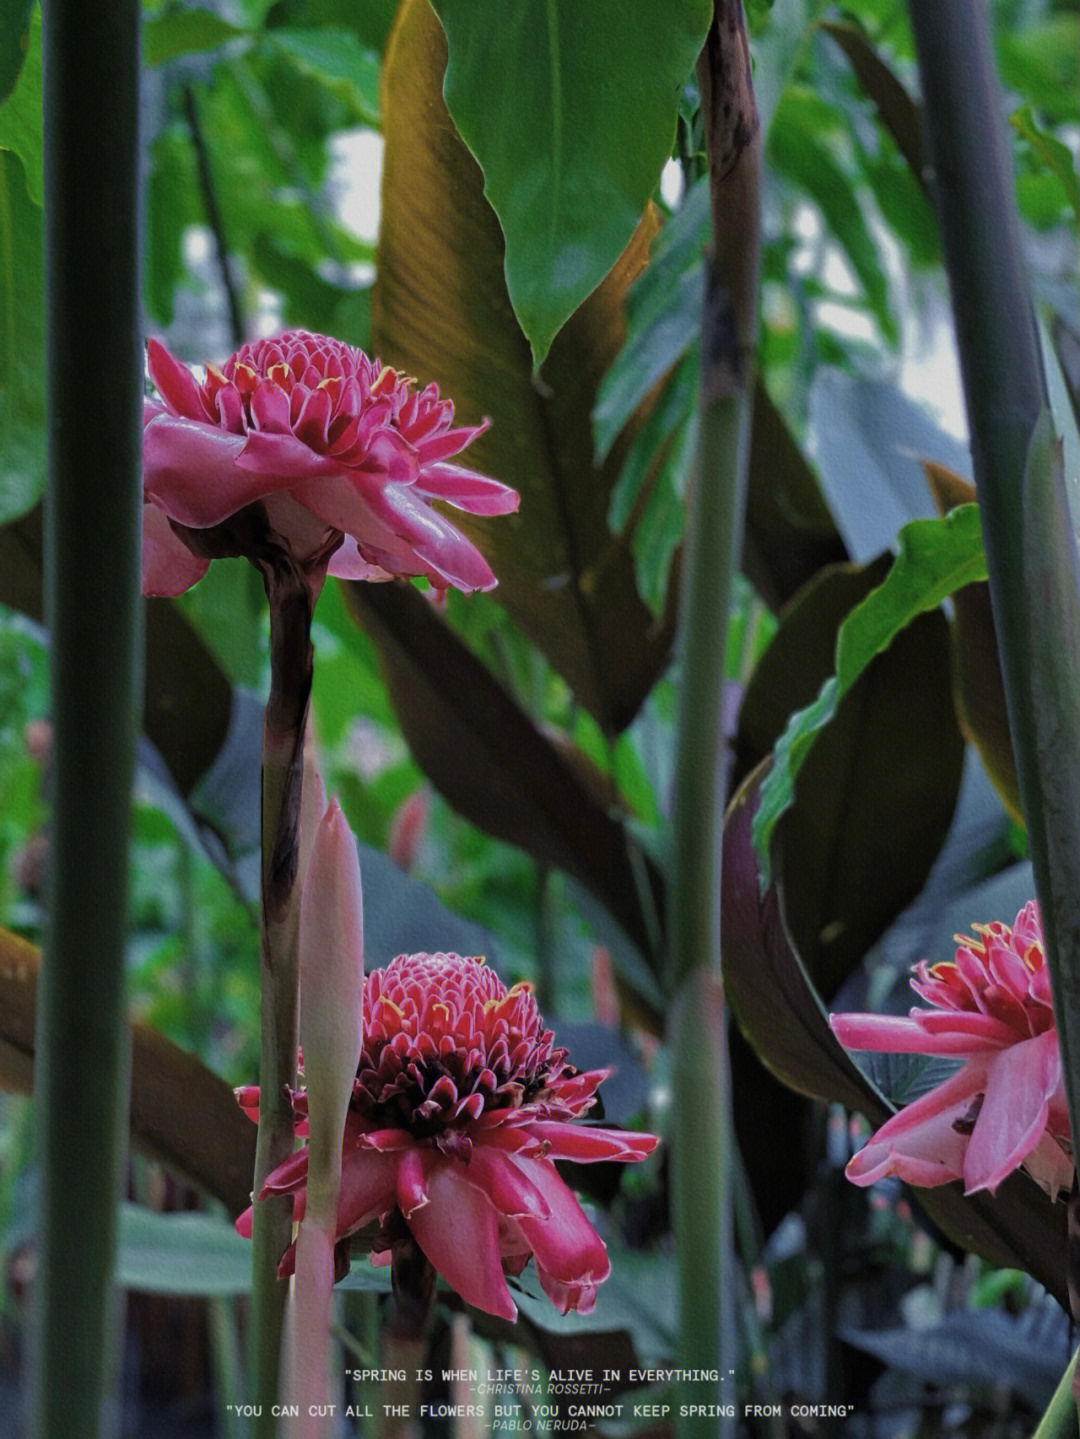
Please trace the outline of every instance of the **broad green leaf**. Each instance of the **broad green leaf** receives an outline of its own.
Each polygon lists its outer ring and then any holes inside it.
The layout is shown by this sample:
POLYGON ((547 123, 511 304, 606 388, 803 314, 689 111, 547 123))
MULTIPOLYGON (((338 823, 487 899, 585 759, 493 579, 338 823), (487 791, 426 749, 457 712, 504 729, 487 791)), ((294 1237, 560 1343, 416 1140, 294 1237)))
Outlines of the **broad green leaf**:
POLYGON ((650 209, 619 263, 565 326, 535 380, 527 341, 515 319, 505 286, 503 233, 483 194, 482 173, 453 128, 439 94, 446 54, 444 33, 426 0, 407 0, 384 62, 385 151, 382 219, 372 309, 372 348, 388 363, 425 383, 437 381, 467 424, 489 415, 492 427, 468 449, 468 465, 514 486, 522 496, 519 515, 489 519, 456 514, 453 520, 481 546, 500 582, 494 594, 608 733, 627 725, 668 659, 671 624, 657 621, 636 590, 633 554, 627 537, 610 533, 609 500, 631 435, 622 436, 601 465, 594 458, 590 417, 598 385, 623 341, 623 303, 629 283, 644 266, 657 219, 650 209))
MULTIPOLYGON (((861 1111, 872 1124, 881 1124, 891 1113, 881 1093, 866 1079, 830 1031, 824 1007, 789 936, 776 886, 760 889, 750 830, 762 774, 755 772, 734 797, 725 820, 721 889, 722 966, 725 990, 740 1028, 764 1064, 788 1086, 806 1095, 861 1111)), ((1061 1299, 1066 1289, 1064 1206, 1056 1205, 1023 1173, 1009 1176, 993 1196, 978 1194, 966 1198, 957 1184, 916 1191, 922 1207, 940 1227, 958 1243, 1000 1265, 1024 1268, 1061 1299)))
POLYGON ((144 259, 144 287, 146 303, 155 320, 164 326, 171 323, 174 311, 175 291, 185 271, 182 253, 183 237, 189 225, 203 222, 204 214, 197 189, 194 157, 188 134, 178 126, 172 126, 158 134, 150 148, 146 190, 144 259))
POLYGON ((844 253, 885 338, 895 343, 898 336, 896 319, 891 310, 889 284, 882 255, 861 205, 854 173, 841 160, 831 140, 836 121, 832 106, 803 88, 792 86, 782 96, 769 136, 769 157, 777 171, 798 187, 819 209, 825 224, 844 253))
POLYGON ((379 123, 378 93, 380 66, 379 55, 363 48, 354 32, 336 27, 309 29, 279 27, 267 32, 267 42, 287 57, 301 72, 312 76, 344 95, 364 123, 377 127, 379 123))
MULTIPOLYGON (((954 692, 958 721, 966 738, 977 748, 987 774, 1010 816, 1018 825, 1024 823, 989 588, 987 582, 978 582, 959 589, 953 596, 954 692)), ((941 514, 976 500, 976 487, 944 466, 924 461, 924 472, 941 514)))
POLYGON ((612 267, 630 239, 672 150, 680 92, 702 47, 711 16, 707 0, 595 0, 586 7, 573 0, 433 0, 450 45, 444 95, 454 122, 485 174, 485 192, 505 232, 507 291, 539 366, 560 328, 612 267))
POLYGON ((599 459, 605 458, 617 438, 647 394, 692 347, 700 334, 704 289, 702 251, 712 235, 707 181, 701 181, 690 190, 678 212, 664 224, 652 247, 649 266, 635 282, 627 295, 627 341, 600 384, 593 416, 595 439, 599 459))
MULTIPOLYGON (((942 614, 919 615, 851 688, 808 757, 798 779, 795 802, 774 841, 774 866, 783 874, 787 921, 815 984, 828 996, 921 890, 953 816, 965 751, 954 713, 948 631, 942 614)), ((776 631, 744 691, 736 740, 736 765, 740 776, 771 753, 792 711, 811 703, 834 668, 837 634, 845 618, 884 580, 891 559, 886 554, 867 567, 841 565, 824 568, 782 611, 776 631)))
POLYGON ((775 748, 773 768, 763 786, 761 804, 755 817, 754 842, 761 862, 763 881, 768 884, 771 869, 770 844, 777 821, 793 802, 795 779, 819 733, 835 715, 838 704, 876 655, 882 652, 915 616, 935 608, 958 588, 987 578, 977 505, 964 505, 940 520, 914 521, 900 532, 897 556, 885 581, 852 612, 841 627, 836 641, 836 674, 825 682, 813 703, 792 716, 775 748))
POLYGON ((1028 143, 1037 159, 1058 180, 1074 216, 1080 217, 1080 184, 1077 177, 1074 157, 1069 147, 1040 124, 1031 105, 1025 105, 1011 116, 1011 125, 1028 143))
POLYGON ((261 684, 268 653, 268 642, 264 634, 265 600, 261 579, 253 566, 241 559, 213 564, 202 580, 176 602, 232 683, 255 689, 261 684))
MULTIPOLYGON (((666 592, 669 559, 683 532, 682 488, 694 443, 698 392, 699 344, 703 296, 702 252, 711 230, 707 182, 693 186, 678 213, 665 224, 653 245, 649 265, 631 288, 627 298, 627 335, 622 348, 601 382, 593 412, 595 442, 602 461, 625 429, 644 412, 649 416, 632 441, 614 491, 609 519, 614 530, 630 529, 640 591, 657 612, 666 592)), ((843 549, 812 471, 760 378, 754 394, 743 569, 767 604, 778 607, 822 565, 843 559, 843 549)))
POLYGON ((27 56, 30 32, 30 16, 33 0, 0 0, 0 106, 10 96, 27 56))
POLYGON ((211 10, 198 8, 179 8, 170 10, 144 23, 142 31, 142 47, 144 64, 153 67, 185 55, 209 52, 217 49, 229 41, 246 36, 250 32, 227 21, 211 10))
POLYGON ((44 272, 42 215, 29 196, 22 167, 15 156, 0 149, 0 526, 33 509, 45 488, 45 439, 44 272))
POLYGON ((202 1212, 159 1213, 129 1202, 120 1207, 117 1261, 117 1283, 126 1289, 155 1294, 226 1297, 247 1293, 251 1282, 251 1247, 225 1218, 202 1212))
POLYGON ((25 59, 13 91, 0 108, 0 152, 9 151, 18 156, 25 172, 25 182, 36 205, 41 206, 43 198, 42 82, 41 25, 40 8, 35 7, 32 14, 25 59))

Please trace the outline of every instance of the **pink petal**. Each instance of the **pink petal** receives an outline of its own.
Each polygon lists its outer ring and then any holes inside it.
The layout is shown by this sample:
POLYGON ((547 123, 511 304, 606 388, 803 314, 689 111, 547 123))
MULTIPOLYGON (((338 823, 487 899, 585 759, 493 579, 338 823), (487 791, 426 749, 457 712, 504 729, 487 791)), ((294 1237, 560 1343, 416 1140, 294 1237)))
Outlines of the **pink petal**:
POLYGON ((194 555, 172 529, 164 512, 152 503, 145 503, 143 510, 142 568, 142 594, 149 596, 171 597, 183 593, 205 575, 211 561, 194 555))
POLYGON ((521 1216, 517 1221, 522 1233, 534 1251, 538 1267, 542 1267, 553 1277, 566 1284, 599 1283, 610 1273, 610 1265, 604 1245, 573 1194, 561 1178, 550 1160, 530 1158, 518 1155, 511 1159, 542 1193, 551 1211, 546 1221, 521 1216))
POLYGON ((1056 1033, 1050 1029, 1038 1038, 1018 1043, 989 1060, 986 1077, 985 1098, 969 1144, 964 1165, 965 1188, 968 1193, 984 1188, 992 1190, 1032 1152, 1046 1128, 1050 1101, 1061 1079, 1061 1062, 1056 1033))
POLYGON ((460 509, 480 515, 501 515, 517 511, 521 499, 515 490, 477 472, 447 463, 423 464, 417 482, 417 487, 421 492, 444 500, 460 509))
POLYGON ((401 1129, 386 1128, 367 1132, 361 1135, 357 1141, 360 1146, 383 1152, 398 1151, 411 1147, 415 1142, 411 1132, 401 1129))
POLYGON ((360 554, 354 539, 347 537, 342 545, 331 558, 328 568, 328 574, 340 579, 374 581, 385 581, 394 578, 393 574, 379 566, 364 560, 360 554))
POLYGON ((469 540, 408 487, 385 483, 362 470, 340 471, 318 483, 295 488, 293 494, 329 525, 353 536, 386 571, 406 575, 422 573, 465 590, 491 588, 496 581, 481 554, 469 540))
POLYGON ((441 417, 436 414, 428 417, 427 421, 402 425, 404 433, 417 450, 422 468, 455 455, 464 449, 481 434, 490 428, 490 421, 486 420, 478 426, 464 426, 443 431, 428 438, 424 438, 424 431, 430 432, 432 419, 436 424, 441 417))
POLYGON ((419 1208, 429 1204, 427 1185, 428 1178, 435 1164, 435 1155, 433 1149, 423 1150, 414 1145, 402 1154, 397 1167, 396 1191, 398 1206, 407 1222, 419 1208))
POLYGON ((464 1168, 463 1178, 485 1193, 500 1213, 511 1218, 530 1217, 546 1221, 550 1216, 550 1206, 539 1189, 504 1152, 478 1143, 473 1145, 471 1156, 464 1168))
POLYGON ((341 464, 333 458, 317 453, 291 432, 281 433, 250 431, 246 436, 236 459, 237 468, 244 472, 274 479, 270 489, 299 485, 306 481, 340 475, 343 471, 341 464))
POLYGON ((867 1185, 887 1175, 894 1175, 918 1186, 933 1187, 961 1177, 970 1136, 954 1127, 966 1119, 973 1103, 985 1084, 986 1066, 978 1061, 971 1061, 955 1075, 894 1115, 880 1128, 847 1166, 847 1177, 856 1184, 867 1185))
POLYGON ((415 1210, 408 1221, 410 1230, 434 1268, 470 1305, 514 1322, 518 1312, 507 1287, 500 1259, 497 1212, 485 1196, 461 1177, 458 1161, 448 1160, 435 1166, 427 1185, 429 1203, 415 1210))
POLYGON ((848 1049, 896 1053, 967 1055, 1015 1042, 1016 1033, 989 1015, 965 1012, 946 1011, 938 1015, 920 1014, 919 1018, 865 1014, 838 1014, 829 1016, 829 1023, 840 1042, 848 1049))
POLYGON ((271 380, 262 380, 252 394, 250 405, 253 419, 258 431, 273 433, 287 433, 290 428, 290 410, 288 397, 282 389, 271 380))
POLYGON ((603 1161, 617 1161, 632 1162, 643 1159, 655 1149, 659 1141, 657 1136, 613 1129, 595 1128, 555 1121, 536 1121, 528 1125, 529 1132, 548 1146, 548 1154, 551 1159, 564 1159, 584 1163, 603 1161))
POLYGON ((218 523, 250 503, 280 487, 284 481, 268 479, 267 475, 240 470, 235 463, 246 445, 244 437, 231 434, 208 423, 160 415, 147 424, 143 433, 144 489, 147 496, 154 498, 170 517, 193 528, 207 528, 218 523))
POLYGON ((395 1152, 385 1154, 371 1150, 348 1152, 343 1158, 341 1187, 337 1220, 337 1238, 343 1238, 392 1207, 395 1197, 395 1185, 398 1156, 395 1152))
POLYGON ((150 376, 172 414, 189 419, 205 419, 205 414, 194 377, 188 368, 178 362, 158 340, 150 339, 147 343, 147 359, 150 376))
POLYGON ((280 1164, 268 1175, 258 1196, 260 1200, 276 1195, 294 1192, 303 1187, 306 1182, 308 1166, 308 1152, 306 1148, 302 1148, 280 1164))
POLYGON ((1023 1162, 1024 1167, 1035 1181, 1055 1200, 1060 1192, 1071 1190, 1075 1172, 1074 1160, 1050 1133, 1044 1131, 1035 1147, 1026 1157, 1023 1162))
POLYGON ((585 1314, 591 1313, 595 1307, 597 1296, 597 1284, 586 1279, 575 1283, 566 1283, 550 1275, 541 1264, 537 1262, 536 1269, 538 1278, 545 1293, 551 1302, 565 1315, 573 1311, 585 1314))

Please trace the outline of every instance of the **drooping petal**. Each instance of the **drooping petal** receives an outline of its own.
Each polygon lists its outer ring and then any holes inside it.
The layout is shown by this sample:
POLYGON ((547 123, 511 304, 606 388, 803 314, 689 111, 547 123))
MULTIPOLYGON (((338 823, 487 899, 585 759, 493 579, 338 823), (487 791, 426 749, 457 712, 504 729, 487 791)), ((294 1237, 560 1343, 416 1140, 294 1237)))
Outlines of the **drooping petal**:
POLYGON ((380 566, 365 560, 360 554, 355 539, 349 536, 331 558, 328 567, 328 573, 336 578, 342 579, 381 582, 393 579, 394 575, 380 566))
POLYGON ((985 1083, 986 1066, 972 1060, 962 1070, 890 1118, 847 1165, 847 1178, 863 1186, 892 1174, 918 1186, 933 1187, 962 1177, 970 1127, 970 1113, 985 1083))
POLYGON ((657 1136, 620 1130, 590 1127, 555 1121, 531 1121, 528 1126, 529 1132, 547 1146, 549 1158, 570 1160, 582 1163, 606 1161, 636 1162, 643 1159, 653 1152, 659 1142, 657 1136))
POLYGON ((1035 1148, 1046 1127, 1050 1100, 1061 1081, 1061 1062, 1056 1032, 1050 1030, 1037 1038, 1016 1044, 992 1058, 987 1067, 984 1101, 968 1145, 963 1171, 966 1193, 981 1189, 995 1190, 1005 1176, 1020 1165, 1035 1148))
POLYGON ((519 508, 520 498, 516 491, 486 476, 466 468, 446 463, 423 464, 416 485, 420 492, 445 501, 460 509, 479 515, 502 515, 515 512, 519 508))
POLYGON ((172 529, 167 516, 152 502, 143 506, 142 573, 142 594, 152 597, 174 597, 185 592, 203 576, 209 567, 210 560, 194 555, 172 529))
POLYGON ((192 528, 207 528, 219 523, 248 504, 281 487, 282 479, 237 468, 236 461, 245 446, 245 439, 210 424, 160 414, 143 429, 144 491, 173 519, 192 528))
POLYGON ((540 1262, 536 1262, 537 1275, 542 1288, 550 1301, 565 1315, 571 1312, 577 1312, 587 1315, 591 1313, 595 1307, 597 1298, 597 1284, 590 1280, 567 1283, 551 1275, 540 1262))
POLYGON ((829 1023, 840 1042, 848 1049, 895 1053, 931 1054, 964 1056, 1007 1045, 1015 1040, 1014 1032, 989 1015, 974 1012, 962 1014, 950 1011, 940 1016, 923 1013, 917 1018, 883 1015, 857 1014, 835 1014, 829 1016, 829 1023))
POLYGON ((429 1203, 427 1181, 436 1162, 435 1152, 430 1148, 424 1148, 414 1145, 402 1153, 397 1166, 396 1185, 397 1204, 407 1222, 419 1208, 429 1203))
POLYGON ((498 1214, 488 1198, 462 1178, 457 1160, 446 1160, 435 1167, 427 1183, 428 1203, 414 1210, 408 1221, 410 1230, 431 1264, 468 1303, 513 1322, 517 1316, 517 1309, 507 1287, 501 1263, 498 1238, 498 1214))
POLYGON ((517 1165, 543 1195, 550 1209, 550 1217, 543 1220, 519 1216, 517 1223, 534 1252, 538 1265, 564 1284, 599 1283, 609 1275, 610 1265, 604 1244, 589 1221, 576 1198, 548 1159, 533 1159, 516 1154, 508 1160, 517 1165))
POLYGON ((372 1150, 350 1151, 343 1157, 341 1185, 338 1208, 337 1238, 345 1237, 392 1207, 395 1197, 395 1187, 398 1156, 394 1153, 382 1153, 372 1150))
POLYGON ((473 1145, 469 1161, 463 1170, 463 1177, 487 1195, 499 1213, 509 1218, 530 1217, 541 1220, 547 1220, 552 1212, 545 1197, 532 1180, 502 1151, 479 1143, 473 1145))

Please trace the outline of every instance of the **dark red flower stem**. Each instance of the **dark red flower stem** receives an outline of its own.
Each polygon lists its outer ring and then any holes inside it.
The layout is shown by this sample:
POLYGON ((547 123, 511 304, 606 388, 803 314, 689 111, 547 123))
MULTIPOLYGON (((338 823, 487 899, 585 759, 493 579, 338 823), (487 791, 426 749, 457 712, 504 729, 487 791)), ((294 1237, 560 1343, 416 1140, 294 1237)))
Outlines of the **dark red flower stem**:
MULTIPOLYGON (((268 545, 255 561, 263 576, 270 609, 271 681, 264 722, 262 776, 261 991, 260 1113, 253 1192, 257 1195, 270 1172, 293 1153, 294 1121, 290 1092, 295 1085, 298 1036, 299 821, 303 779, 303 746, 313 674, 312 613, 322 579, 300 569, 284 551, 268 545)), ((254 1210, 251 1369, 256 1400, 264 1411, 256 1432, 268 1436, 276 1432, 271 1410, 279 1397, 280 1361, 287 1283, 277 1278, 277 1264, 291 1241, 292 1203, 286 1196, 256 1203, 254 1210)))

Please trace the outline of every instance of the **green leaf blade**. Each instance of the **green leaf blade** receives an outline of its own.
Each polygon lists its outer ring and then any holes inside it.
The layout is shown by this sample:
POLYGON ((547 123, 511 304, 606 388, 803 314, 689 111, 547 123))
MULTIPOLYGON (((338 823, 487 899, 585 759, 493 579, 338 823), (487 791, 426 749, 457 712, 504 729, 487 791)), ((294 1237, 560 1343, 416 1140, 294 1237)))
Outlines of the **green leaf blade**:
POLYGON ((873 660, 917 615, 937 608, 944 598, 965 586, 987 578, 977 504, 958 506, 941 520, 917 520, 904 527, 899 536, 897 555, 885 580, 850 613, 838 631, 836 650, 836 674, 825 682, 814 702, 793 714, 775 747, 773 768, 762 786, 761 803, 754 819, 753 838, 765 884, 771 876, 770 847, 776 824, 793 802, 795 778, 819 734, 834 716, 838 705, 873 660))
POLYGON ((0 103, 4 102, 14 89, 28 52, 32 0, 3 0, 0 4, 0 103))
POLYGON ((589 7, 552 0, 435 0, 434 7, 447 35, 449 55, 444 94, 455 125, 484 171, 486 194, 506 235, 506 277, 511 302, 539 367, 559 329, 609 271, 628 242, 654 190, 673 143, 680 90, 703 44, 712 9, 704 0, 678 0, 659 8, 647 0, 597 0, 589 7))
POLYGON ((23 170, 17 158, 0 150, 0 524, 8 523, 31 510, 45 489, 44 327, 45 319, 42 216, 27 190, 23 170))

